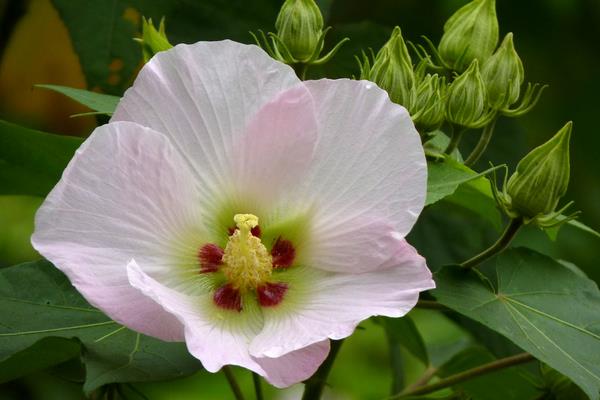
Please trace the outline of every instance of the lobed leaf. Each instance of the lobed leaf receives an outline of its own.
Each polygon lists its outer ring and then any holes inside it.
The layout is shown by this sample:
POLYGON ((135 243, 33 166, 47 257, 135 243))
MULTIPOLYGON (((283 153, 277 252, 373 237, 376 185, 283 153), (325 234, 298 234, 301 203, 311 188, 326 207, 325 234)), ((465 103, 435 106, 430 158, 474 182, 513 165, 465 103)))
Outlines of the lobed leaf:
POLYGON ((15 124, 0 120, 0 195, 12 194, 19 195, 45 196, 59 180, 64 169, 83 139, 74 137, 55 135, 23 127, 15 124))
POLYGON ((489 188, 489 182, 484 176, 499 167, 491 168, 483 172, 478 173, 465 166, 459 162, 447 156, 442 162, 428 162, 428 177, 426 205, 431 205, 444 198, 453 194, 459 186, 465 183, 475 181, 480 179, 484 181, 475 185, 474 188, 485 194, 489 190, 489 196, 491 199, 491 191, 489 188))
POLYGON ((576 273, 550 258, 528 249, 520 248, 504 252, 497 258, 496 267, 497 282, 494 286, 477 271, 466 271, 454 266, 444 267, 434 276, 438 287, 432 292, 440 303, 487 326, 505 336, 523 349, 570 378, 585 391, 592 400, 600 399, 600 319, 598 311, 600 307, 600 292, 594 282, 576 273))
MULTIPOLYGON (((84 388, 88 392, 108 383, 125 382, 153 381, 184 376, 200 369, 200 363, 188 353, 183 343, 167 343, 132 331, 111 320, 101 312, 88 304, 61 272, 46 261, 37 261, 11 267, 0 270, 0 348, 0 370, 4 370, 11 359, 40 341, 55 338, 78 339, 83 347, 83 360, 86 366, 86 377, 84 388)), ((29 370, 48 367, 48 349, 39 349, 38 358, 29 357, 29 370)))

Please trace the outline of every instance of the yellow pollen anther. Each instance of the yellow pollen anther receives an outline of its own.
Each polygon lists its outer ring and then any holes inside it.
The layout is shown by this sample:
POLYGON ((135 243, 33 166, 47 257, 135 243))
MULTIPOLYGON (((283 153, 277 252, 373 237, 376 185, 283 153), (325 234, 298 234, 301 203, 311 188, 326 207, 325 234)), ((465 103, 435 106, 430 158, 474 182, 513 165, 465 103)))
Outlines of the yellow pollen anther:
POLYGON ((225 248, 222 260, 223 265, 221 269, 228 280, 234 287, 243 291, 256 288, 267 281, 271 275, 272 271, 272 258, 265 246, 262 244, 261 239, 252 235, 251 229, 258 225, 258 217, 251 214, 236 214, 233 219, 238 229, 231 235, 225 248))
POLYGON ((258 225, 258 217, 252 214, 236 214, 234 217, 234 221, 239 229, 243 231, 249 232, 250 230, 258 225))

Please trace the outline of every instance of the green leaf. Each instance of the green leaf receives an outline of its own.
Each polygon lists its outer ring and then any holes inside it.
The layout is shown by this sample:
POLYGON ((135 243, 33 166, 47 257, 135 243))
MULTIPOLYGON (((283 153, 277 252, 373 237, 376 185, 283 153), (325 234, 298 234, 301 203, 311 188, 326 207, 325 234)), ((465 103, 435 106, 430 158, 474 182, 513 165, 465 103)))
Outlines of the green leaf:
POLYGON ((83 1, 61 0, 51 0, 68 30, 72 42, 81 64, 89 89, 94 90, 98 87, 104 93, 119 95, 130 85, 138 68, 142 62, 141 46, 132 39, 141 36, 140 20, 142 15, 159 22, 164 15, 166 23, 166 33, 171 43, 192 43, 202 40, 216 40, 229 39, 247 43, 253 42, 249 32, 261 28, 271 31, 281 2, 270 0, 253 0, 252 5, 252 12, 248 12, 248 3, 242 1, 220 0, 206 1, 184 0, 175 1, 169 0, 89 0, 83 1))
POLYGON ((496 267, 497 281, 495 287, 491 287, 478 271, 465 271, 453 266, 444 268, 434 275, 438 287, 432 292, 440 303, 483 324, 507 337, 523 349, 570 378, 586 392, 591 399, 596 400, 600 397, 600 329, 598 314, 600 307, 600 292, 594 282, 577 274, 550 258, 530 250, 522 248, 505 251, 497 258, 496 267))
POLYGON ((378 320, 385 329, 390 341, 404 347, 414 356, 422 362, 425 366, 429 365, 429 359, 423 339, 411 317, 407 315, 401 318, 379 318, 378 320))
POLYGON ((7 359, 0 363, 0 383, 4 383, 29 374, 38 371, 60 364, 73 358, 78 356, 81 350, 80 345, 77 341, 60 338, 51 337, 47 337, 40 340, 31 346, 21 351, 14 354, 7 359))
MULTIPOLYGON (((495 400, 518 399, 534 399, 540 393, 532 383, 531 374, 521 367, 515 367, 504 369, 488 374, 483 375, 460 383, 453 387, 465 393, 473 400, 495 400)), ((482 365, 497 360, 488 350, 480 346, 473 346, 462 351, 441 367, 438 375, 441 377, 447 377, 482 365)))
MULTIPOLYGON (((500 167, 493 167, 481 173, 477 173, 469 168, 451 158, 447 157, 441 162, 428 162, 428 177, 426 205, 430 205, 454 193, 458 187, 462 184, 476 180, 480 178, 486 180, 488 180, 483 176, 500 167)), ((475 189, 482 191, 484 186, 474 186, 475 189)), ((479 185, 486 185, 484 183, 479 185)))
POLYGON ((407 239, 426 259, 429 266, 434 272, 444 265, 459 263, 471 257, 486 248, 498 238, 498 232, 485 220, 470 210, 446 201, 440 201, 425 209, 421 214, 417 223, 410 233, 407 239))
POLYGON ((443 199, 446 201, 458 205, 475 213, 480 217, 490 222, 497 232, 501 232, 503 225, 501 212, 499 210, 491 192, 491 184, 488 178, 482 177, 463 184, 459 186, 453 194, 443 199))
POLYGON ((18 265, 0 270, 0 346, 0 362, 4 362, 39 341, 48 337, 77 338, 83 345, 83 359, 87 371, 84 389, 89 392, 107 383, 120 382, 153 381, 184 376, 200 369, 200 363, 187 352, 184 344, 163 342, 131 331, 111 320, 100 311, 91 307, 75 289, 61 272, 45 260, 18 265))
POLYGON ((391 364, 392 376, 392 393, 397 393, 401 392, 405 385, 405 361, 403 355, 404 348, 420 361, 425 367, 429 365, 429 359, 425 345, 422 337, 410 315, 406 315, 401 318, 394 318, 380 317, 374 320, 381 324, 385 330, 389 346, 389 355, 391 364))
POLYGON ((11 194, 41 196, 45 196, 59 180, 64 169, 76 150, 81 144, 83 139, 74 137, 55 135, 23 127, 4 121, 0 120, 0 194, 11 194))
POLYGON ((35 86, 38 87, 52 90, 62 94, 88 107, 99 114, 112 115, 120 100, 120 97, 93 92, 86 90, 62 86, 46 84, 40 84, 35 86))
POLYGON ((126 2, 115 0, 89 0, 84 2, 67 0, 53 0, 54 5, 58 11, 70 34, 73 45, 78 55, 89 88, 93 89, 100 88, 104 93, 121 94, 130 83, 136 67, 141 61, 141 47, 132 40, 136 33, 136 25, 133 19, 125 17, 130 14, 126 13, 127 6, 126 2))
POLYGON ((543 377, 543 387, 549 398, 556 400, 587 400, 588 398, 578 386, 577 386, 569 379, 555 370, 544 364, 543 363, 540 369, 543 377))
MULTIPOLYGON (((577 220, 573 219, 565 223, 570 227, 574 228, 600 239, 600 233, 588 226, 577 220)), ((559 231, 566 224, 562 224, 555 227, 544 230, 550 239, 554 241, 557 239, 559 231)), ((561 216, 557 219, 563 219, 567 217, 561 216)))

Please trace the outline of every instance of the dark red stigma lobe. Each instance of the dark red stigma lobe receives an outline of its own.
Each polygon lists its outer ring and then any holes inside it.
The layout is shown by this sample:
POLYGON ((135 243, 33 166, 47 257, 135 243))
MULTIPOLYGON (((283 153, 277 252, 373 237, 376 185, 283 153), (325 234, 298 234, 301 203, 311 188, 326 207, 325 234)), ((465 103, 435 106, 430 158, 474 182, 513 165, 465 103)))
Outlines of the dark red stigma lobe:
POLYGON ((239 290, 234 288, 231 284, 225 284, 217 289, 214 294, 213 299, 217 306, 225 309, 238 311, 238 312, 242 311, 241 295, 239 290))
POLYGON ((295 258, 295 249, 292 243, 288 240, 282 239, 280 236, 276 241, 272 248, 271 253, 273 265, 274 268, 286 268, 291 266, 295 258))
POLYGON ((284 296, 288 289, 288 285, 284 283, 267 283, 262 285, 257 288, 257 292, 259 304, 264 307, 272 307, 278 305, 283 300, 284 296))
POLYGON ((215 244, 209 243, 202 246, 199 251, 198 254, 201 269, 200 272, 203 273, 216 272, 222 264, 222 258, 224 253, 222 249, 215 244))

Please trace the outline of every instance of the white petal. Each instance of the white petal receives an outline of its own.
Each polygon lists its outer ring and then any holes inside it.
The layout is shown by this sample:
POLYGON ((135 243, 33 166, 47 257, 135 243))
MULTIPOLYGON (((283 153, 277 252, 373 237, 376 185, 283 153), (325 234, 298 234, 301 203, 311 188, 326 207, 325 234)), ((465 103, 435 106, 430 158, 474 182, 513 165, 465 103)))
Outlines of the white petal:
POLYGON ((312 376, 328 355, 330 348, 330 344, 329 340, 324 340, 313 344, 301 349, 293 351, 277 358, 255 358, 266 373, 266 379, 273 385, 279 388, 287 387, 291 385, 305 380, 312 376))
POLYGON ((404 237, 411 229, 424 205, 427 173, 425 156, 420 138, 406 109, 390 101, 387 93, 370 82, 346 80, 331 80, 309 81, 305 84, 313 95, 319 127, 319 142, 315 152, 314 165, 306 186, 314 193, 318 193, 319 211, 329 217, 332 223, 339 216, 342 220, 348 214, 365 213, 391 222, 393 228, 404 237))
POLYGON ((199 359, 208 371, 215 372, 226 365, 238 365, 249 369, 263 376, 272 384, 278 387, 285 387, 299 382, 311 376, 326 357, 329 350, 329 342, 321 342, 289 353, 277 358, 254 358, 248 352, 249 344, 261 327, 263 322, 259 309, 245 309, 241 312, 219 309, 213 304, 211 295, 188 296, 164 286, 144 273, 136 263, 132 262, 128 267, 130 283, 178 318, 185 327, 185 341, 190 353, 199 359))
POLYGON ((111 120, 130 120, 152 128, 168 136, 194 172, 207 195, 218 196, 224 187, 230 187, 233 164, 232 155, 235 138, 243 134, 249 122, 263 106, 286 90, 300 83, 291 68, 272 59, 257 46, 240 44, 230 41, 200 42, 190 45, 177 45, 173 49, 159 53, 142 68, 133 86, 125 94, 111 120))
POLYGON ((318 225, 311 233, 307 264, 312 265, 316 268, 328 271, 347 273, 361 273, 375 270, 385 266, 396 265, 396 258, 403 255, 403 249, 406 243, 401 235, 393 229, 389 223, 380 219, 354 215, 345 217, 341 216, 330 226, 318 225))
POLYGON ((160 274, 171 271, 173 264, 179 263, 185 253, 195 254, 197 250, 193 245, 202 243, 202 233, 197 230, 201 216, 198 209, 199 197, 194 181, 186 165, 165 136, 134 123, 118 122, 99 127, 80 148, 65 170, 61 179, 37 212, 35 233, 32 237, 33 246, 67 275, 73 284, 91 304, 101 309, 115 320, 137 331, 167 340, 182 340, 182 324, 128 284, 126 268, 128 263, 133 257, 148 266, 150 272, 160 274))
POLYGON ((198 296, 190 296, 166 287, 143 272, 136 262, 132 261, 128 266, 129 282, 144 294, 158 303, 166 310, 176 316, 185 327, 185 340, 190 353, 199 359, 208 371, 215 372, 224 366, 229 364, 242 366, 264 375, 264 371, 250 356, 248 352, 248 343, 261 328, 262 320, 259 314, 237 313, 237 311, 220 310, 213 304, 211 294, 205 294, 198 296))
POLYGON ((435 286, 424 260, 410 245, 406 244, 403 251, 403 256, 398 258, 400 264, 361 274, 350 274, 330 273, 308 269, 286 272, 277 275, 278 279, 288 283, 289 288, 280 306, 269 308, 263 308, 265 323, 263 330, 252 342, 250 348, 251 354, 258 357, 262 356, 275 357, 326 339, 340 339, 350 335, 360 321, 375 315, 398 317, 405 315, 417 302, 420 291, 428 290, 435 286), (283 274, 289 274, 288 278, 283 274))

